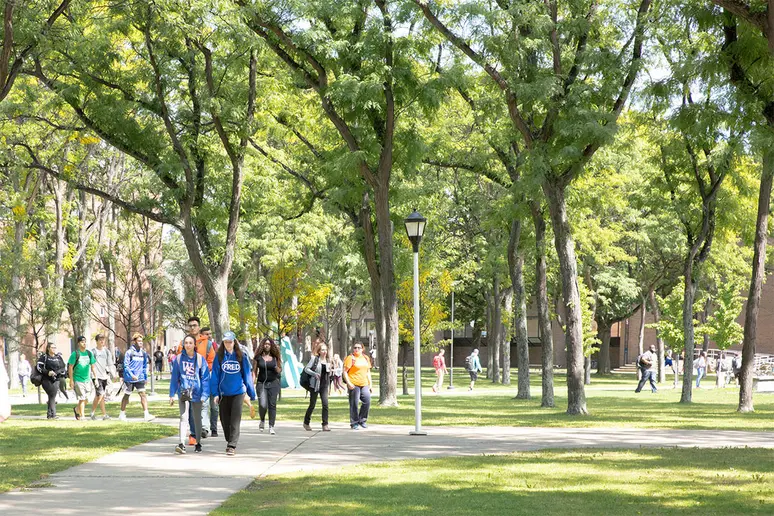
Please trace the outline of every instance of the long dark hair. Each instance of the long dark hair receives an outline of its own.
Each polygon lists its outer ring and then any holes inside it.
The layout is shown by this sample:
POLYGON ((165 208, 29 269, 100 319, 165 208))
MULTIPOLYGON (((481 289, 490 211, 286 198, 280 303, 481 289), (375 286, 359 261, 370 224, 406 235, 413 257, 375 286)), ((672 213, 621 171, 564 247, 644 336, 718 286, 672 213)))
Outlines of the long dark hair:
POLYGON ((45 350, 45 355, 48 356, 51 354, 49 352, 51 347, 52 346, 56 345, 52 342, 47 342, 45 350))
POLYGON ((267 337, 262 339, 255 354, 255 366, 257 370, 257 368, 259 359, 263 353, 264 344, 268 342, 270 345, 270 354, 276 361, 277 367, 281 368, 281 356, 279 347, 272 338, 267 337))
MULTIPOLYGON (((234 352, 236 356, 237 361, 241 364, 243 359, 243 355, 241 347, 238 341, 234 339, 234 352)), ((223 363, 226 351, 224 343, 226 341, 222 341, 218 347, 216 354, 221 364, 223 363)))

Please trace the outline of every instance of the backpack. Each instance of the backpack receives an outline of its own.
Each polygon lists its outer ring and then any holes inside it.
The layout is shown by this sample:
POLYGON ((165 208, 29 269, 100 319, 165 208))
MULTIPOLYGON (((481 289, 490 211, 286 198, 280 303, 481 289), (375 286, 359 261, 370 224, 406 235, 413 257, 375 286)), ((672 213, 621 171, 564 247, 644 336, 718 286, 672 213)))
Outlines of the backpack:
POLYGON ((471 356, 467 356, 465 359, 465 370, 468 371, 472 371, 472 354, 471 356))
POLYGON ((116 350, 116 355, 115 366, 117 375, 119 378, 123 378, 124 370, 124 356, 117 347, 116 350))
MULTIPOLYGON (((300 378, 300 386, 309 391, 311 390, 310 385, 311 376, 306 370, 306 368, 304 368, 301 373, 300 378)), ((319 362, 319 357, 315 357, 312 369, 316 369, 319 362)))
POLYGON ((35 367, 31 370, 30 381, 35 387, 40 387, 42 383, 43 375, 38 369, 37 364, 41 360, 42 356, 41 354, 36 362, 35 367))
POLYGON ((441 367, 441 357, 439 356, 435 356, 433 359, 433 365, 434 369, 440 369, 441 367))

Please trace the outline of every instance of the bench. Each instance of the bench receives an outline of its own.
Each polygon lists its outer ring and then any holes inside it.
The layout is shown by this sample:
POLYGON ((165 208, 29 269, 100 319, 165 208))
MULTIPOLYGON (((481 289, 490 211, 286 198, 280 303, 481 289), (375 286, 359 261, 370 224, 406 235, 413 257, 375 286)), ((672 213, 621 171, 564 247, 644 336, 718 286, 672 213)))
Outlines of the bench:
POLYGON ((753 392, 774 392, 774 376, 754 376, 753 379, 753 392))

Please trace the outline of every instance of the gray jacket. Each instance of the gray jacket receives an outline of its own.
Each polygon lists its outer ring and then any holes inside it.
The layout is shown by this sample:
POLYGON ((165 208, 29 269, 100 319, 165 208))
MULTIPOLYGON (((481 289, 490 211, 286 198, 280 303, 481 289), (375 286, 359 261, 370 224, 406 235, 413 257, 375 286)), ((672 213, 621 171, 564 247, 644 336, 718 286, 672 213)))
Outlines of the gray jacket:
MULTIPOLYGON (((323 362, 319 358, 318 356, 312 356, 305 368, 305 370, 310 376, 310 390, 317 392, 320 390, 320 380, 317 375, 321 375, 323 362), (317 359, 317 366, 313 368, 315 361, 317 359)), ((326 360, 327 375, 331 370, 331 363, 326 360)))

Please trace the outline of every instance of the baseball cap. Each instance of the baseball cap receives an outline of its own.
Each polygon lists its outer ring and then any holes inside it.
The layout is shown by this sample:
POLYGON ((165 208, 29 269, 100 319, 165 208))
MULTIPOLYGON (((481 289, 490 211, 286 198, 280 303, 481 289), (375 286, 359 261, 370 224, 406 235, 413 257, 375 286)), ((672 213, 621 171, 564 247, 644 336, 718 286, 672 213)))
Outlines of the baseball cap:
POLYGON ((228 331, 223 334, 223 340, 236 341, 236 336, 233 332, 229 331, 228 331))

